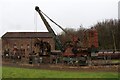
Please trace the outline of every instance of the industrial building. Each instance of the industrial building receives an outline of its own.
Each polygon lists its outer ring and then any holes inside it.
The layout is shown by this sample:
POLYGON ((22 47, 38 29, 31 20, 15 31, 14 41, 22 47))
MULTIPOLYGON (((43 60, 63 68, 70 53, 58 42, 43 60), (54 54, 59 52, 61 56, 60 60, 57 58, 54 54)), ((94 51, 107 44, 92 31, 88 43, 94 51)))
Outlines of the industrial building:
MULTIPOLYGON (((5 53, 5 51, 8 51, 9 53, 9 55, 15 54, 19 54, 20 56, 27 57, 30 55, 28 54, 34 54, 32 53, 36 54, 38 53, 40 49, 39 47, 35 45, 37 42, 37 41, 40 42, 40 41, 45 42, 49 44, 50 44, 51 48, 51 50, 55 50, 55 43, 53 39, 51 34, 48 32, 8 32, 4 34, 1 39, 2 39, 2 53, 5 53)), ((2 54, 4 55, 6 54, 2 54)))

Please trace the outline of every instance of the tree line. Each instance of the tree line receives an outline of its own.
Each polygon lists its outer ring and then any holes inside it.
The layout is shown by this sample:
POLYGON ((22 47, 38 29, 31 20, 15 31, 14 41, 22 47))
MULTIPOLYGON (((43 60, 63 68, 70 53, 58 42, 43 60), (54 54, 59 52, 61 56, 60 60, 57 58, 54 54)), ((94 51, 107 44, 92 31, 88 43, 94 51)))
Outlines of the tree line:
MULTIPOLYGON (((114 19, 114 20, 112 19, 108 19, 110 20, 105 20, 101 22, 99 22, 96 24, 90 27, 92 27, 96 29, 98 33, 98 39, 99 49, 102 50, 120 50, 120 20, 114 19)), ((64 44, 67 42, 71 41, 73 37, 74 36, 78 37, 82 43, 84 40, 84 32, 88 30, 89 29, 83 28, 85 27, 79 26, 81 27, 76 30, 72 28, 67 28, 64 30, 68 33, 62 32, 59 36, 60 39, 63 45, 64 44)))

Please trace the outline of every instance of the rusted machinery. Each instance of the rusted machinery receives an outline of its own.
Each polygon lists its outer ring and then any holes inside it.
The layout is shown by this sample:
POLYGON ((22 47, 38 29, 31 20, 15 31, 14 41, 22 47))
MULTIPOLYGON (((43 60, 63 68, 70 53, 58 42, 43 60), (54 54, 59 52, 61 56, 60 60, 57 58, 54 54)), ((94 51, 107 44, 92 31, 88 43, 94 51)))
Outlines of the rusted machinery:
MULTIPOLYGON (((65 60, 69 58, 71 59, 71 58, 75 60, 72 62, 76 62, 78 59, 78 61, 82 60, 80 59, 81 57, 84 58, 84 63, 86 60, 86 56, 91 56, 92 51, 94 53, 95 53, 99 50, 97 50, 98 46, 98 35, 96 30, 92 28, 90 30, 86 31, 86 33, 84 34, 88 34, 84 36, 88 36, 86 37, 89 38, 83 41, 87 43, 87 44, 84 43, 85 46, 79 46, 78 48, 77 44, 79 43, 79 39, 77 37, 73 37, 69 36, 71 37, 71 42, 70 42, 66 45, 64 46, 62 45, 60 40, 59 38, 55 33, 48 22, 47 21, 44 16, 45 16, 52 22, 60 28, 66 33, 67 33, 63 28, 50 18, 44 13, 40 10, 38 6, 36 6, 35 9, 39 14, 43 22, 50 33, 52 34, 53 38, 58 46, 62 53, 61 57, 62 56, 63 58, 64 56, 63 61, 67 61, 65 60)), ((68 61, 69 63, 69 60, 68 61)))

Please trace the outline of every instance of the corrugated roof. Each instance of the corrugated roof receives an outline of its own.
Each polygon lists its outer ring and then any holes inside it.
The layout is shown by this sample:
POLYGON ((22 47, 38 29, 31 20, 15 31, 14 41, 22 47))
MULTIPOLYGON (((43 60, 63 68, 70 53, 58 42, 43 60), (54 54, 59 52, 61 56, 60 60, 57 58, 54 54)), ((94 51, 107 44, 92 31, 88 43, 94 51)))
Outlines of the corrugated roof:
POLYGON ((9 32, 5 33, 2 37, 3 38, 49 38, 53 36, 48 32, 9 32))

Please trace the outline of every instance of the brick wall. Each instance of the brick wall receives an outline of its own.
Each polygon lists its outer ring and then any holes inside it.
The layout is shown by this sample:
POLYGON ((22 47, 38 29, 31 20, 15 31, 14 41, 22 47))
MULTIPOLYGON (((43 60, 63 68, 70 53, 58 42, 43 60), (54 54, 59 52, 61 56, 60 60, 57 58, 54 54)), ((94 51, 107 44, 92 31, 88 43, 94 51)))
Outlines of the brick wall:
MULTIPOLYGON (((17 49, 21 49, 21 48, 25 50, 25 56, 29 56, 27 55, 33 51, 35 51, 35 47, 34 44, 35 38, 30 39, 32 38, 5 38, 3 39, 2 40, 2 53, 3 53, 5 49, 9 49, 10 52, 14 52, 13 51, 16 46, 17 49)), ((38 38, 41 40, 48 42, 51 46, 51 50, 55 50, 55 43, 53 39, 51 38, 38 38)))

